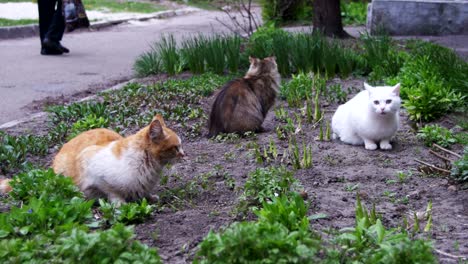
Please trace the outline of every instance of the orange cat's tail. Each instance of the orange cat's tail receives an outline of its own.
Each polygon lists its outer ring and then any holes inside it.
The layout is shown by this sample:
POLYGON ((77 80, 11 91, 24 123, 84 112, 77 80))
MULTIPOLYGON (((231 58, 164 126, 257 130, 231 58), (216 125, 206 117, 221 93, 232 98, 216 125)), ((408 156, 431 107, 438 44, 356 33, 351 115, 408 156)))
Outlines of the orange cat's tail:
POLYGON ((10 179, 0 179, 0 194, 4 194, 9 192, 13 189, 12 188, 9 183, 12 180, 10 179))

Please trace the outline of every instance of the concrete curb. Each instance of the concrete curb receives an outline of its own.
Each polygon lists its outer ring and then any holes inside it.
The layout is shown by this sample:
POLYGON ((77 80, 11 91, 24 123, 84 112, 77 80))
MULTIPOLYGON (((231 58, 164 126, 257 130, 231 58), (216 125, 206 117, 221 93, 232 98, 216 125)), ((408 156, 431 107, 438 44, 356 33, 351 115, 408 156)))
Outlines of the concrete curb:
MULTIPOLYGON (((26 123, 31 122, 37 119, 47 116, 49 114, 46 112, 36 112, 26 117, 0 124, 0 129, 6 129, 14 127, 23 123, 26 123)), ((117 84, 109 88, 99 91, 99 93, 122 89, 124 87, 129 83, 135 82, 139 79, 137 78, 133 78, 133 79, 117 84)), ((83 98, 73 102, 81 102, 93 100, 99 96, 98 93, 93 95, 83 98)))
MULTIPOLYGON (((97 30, 130 21, 144 21, 152 19, 161 19, 184 15, 201 10, 197 8, 187 7, 189 8, 185 8, 173 10, 168 10, 154 13, 146 15, 142 15, 135 18, 122 19, 106 21, 99 21, 91 24, 89 29, 93 30, 97 30)), ((0 27, 0 40, 5 39, 25 38, 28 37, 38 36, 39 32, 39 28, 37 24, 33 24, 29 25, 19 26, 4 27, 0 27)))

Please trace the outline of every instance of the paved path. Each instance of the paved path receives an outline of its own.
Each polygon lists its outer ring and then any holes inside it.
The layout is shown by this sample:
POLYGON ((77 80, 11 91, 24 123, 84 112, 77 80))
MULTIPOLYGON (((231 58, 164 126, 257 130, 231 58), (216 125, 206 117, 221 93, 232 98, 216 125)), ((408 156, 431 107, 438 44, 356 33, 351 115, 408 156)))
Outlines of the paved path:
MULTIPOLYGON (((66 34, 62 43, 72 50, 70 54, 62 56, 43 56, 39 54, 40 45, 38 37, 15 40, 0 40, 0 125, 13 120, 26 117, 32 113, 27 106, 36 100, 63 95, 67 96, 97 86, 109 87, 110 83, 131 79, 133 74, 132 67, 135 60, 139 55, 148 50, 150 45, 159 39, 161 35, 171 33, 177 38, 191 34, 227 31, 214 18, 219 17, 225 17, 223 13, 210 11, 200 11, 192 14, 166 19, 130 23, 113 27, 103 31, 66 34)), ((431 40, 457 48, 467 53, 466 46, 468 36, 456 36, 452 37, 432 38, 431 40)), ((358 28, 346 29, 353 35, 358 35, 358 28)))
POLYGON ((135 59, 141 54, 149 49, 150 45, 159 39, 162 34, 173 34, 177 39, 185 35, 200 33, 220 32, 227 30, 215 21, 215 17, 222 17, 223 13, 200 11, 192 14, 167 19, 128 23, 110 28, 104 31, 76 33, 65 35, 62 43, 71 50, 71 54, 60 56, 43 56, 39 54, 40 46, 39 37, 0 41, 0 125, 9 121, 27 116, 31 112, 24 108, 34 100, 40 100, 50 96, 69 95, 77 92, 86 90, 90 87, 111 83, 120 80, 127 80, 131 78, 133 73, 132 68, 135 59))

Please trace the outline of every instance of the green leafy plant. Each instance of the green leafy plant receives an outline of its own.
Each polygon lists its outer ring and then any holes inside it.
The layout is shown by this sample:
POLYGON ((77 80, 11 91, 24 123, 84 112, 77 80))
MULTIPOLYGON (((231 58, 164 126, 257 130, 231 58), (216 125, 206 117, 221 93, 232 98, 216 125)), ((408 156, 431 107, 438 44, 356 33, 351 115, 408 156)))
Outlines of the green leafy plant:
POLYGON ((331 262, 346 259, 346 263, 360 262, 367 263, 436 263, 436 259, 432 252, 432 244, 422 239, 411 240, 406 233, 402 233, 397 229, 386 229, 375 212, 375 205, 369 213, 358 197, 356 204, 356 222, 355 227, 342 229, 341 234, 336 237, 335 242, 338 248, 333 250, 328 249, 327 255, 327 260, 331 262))
POLYGON ((38 170, 33 170, 23 173, 21 173, 13 177, 9 184, 13 188, 9 195, 12 199, 19 201, 26 201, 33 198, 37 198, 41 200, 53 201, 57 200, 70 199, 74 197, 78 197, 82 198, 83 194, 79 190, 73 182, 71 178, 55 174, 52 169, 44 170, 36 169, 38 170))
POLYGON ((417 135, 418 138, 424 141, 424 144, 429 147, 431 147, 433 143, 435 143, 443 147, 449 147, 453 144, 457 143, 457 141, 451 131, 445 128, 440 126, 440 125, 435 124, 433 125, 427 125, 420 129, 417 135))
POLYGON ((243 189, 243 193, 240 199, 242 202, 246 202, 250 206, 260 205, 262 202, 271 200, 274 197, 283 194, 288 194, 297 190, 298 190, 299 184, 297 180, 293 176, 292 172, 283 167, 269 167, 265 168, 258 168, 249 174, 243 189))
MULTIPOLYGON (((281 29, 276 28, 271 24, 269 25, 258 28, 258 30, 253 33, 249 40, 247 44, 247 48, 246 53, 251 56, 258 58, 263 58, 275 55, 274 51, 275 49, 275 44, 279 44, 276 40, 289 37, 289 33, 281 29)), ((284 46, 284 43, 280 44, 284 46)))
POLYGON ((458 160, 453 163, 451 171, 451 177, 462 184, 462 188, 466 189, 467 187, 468 189, 468 147, 465 147, 463 156, 458 160))
POLYGON ((0 130, 0 173, 6 174, 14 171, 26 165, 26 160, 29 155, 37 155, 42 156, 46 154, 48 150, 49 145, 49 141, 47 137, 39 136, 28 135, 22 136, 13 136, 6 133, 0 130))
POLYGON ((340 1, 341 13, 342 21, 344 25, 364 25, 366 24, 367 12, 367 8, 368 2, 366 1, 361 1, 355 2, 351 1, 344 0, 340 1))
POLYGON ((302 73, 296 74, 298 75, 293 75, 291 81, 282 85, 280 92, 282 98, 286 99, 290 107, 297 107, 301 106, 302 100, 309 98, 312 94, 313 85, 313 81, 308 74, 302 73))
POLYGON ((68 141, 69 140, 75 137, 79 134, 86 131, 97 128, 104 128, 108 127, 110 122, 108 118, 101 116, 102 117, 97 117, 93 114, 91 114, 79 120, 72 125, 70 133, 68 137, 68 141))
POLYGON ((410 50, 408 57, 397 76, 387 79, 387 82, 391 84, 401 83, 402 87, 401 92, 401 97, 405 100, 403 106, 407 109, 411 119, 418 121, 430 121, 435 119, 462 106, 466 106, 465 94, 468 92, 468 64, 462 60, 452 51, 448 49, 432 43, 417 41, 411 41, 407 46, 410 50))
POLYGON ((237 222, 218 233, 211 231, 204 239, 200 245, 200 249, 197 253, 194 263, 299 263, 314 262, 316 254, 320 247, 320 238, 309 230, 309 221, 306 215, 307 207, 302 199, 298 194, 290 198, 283 196, 274 199, 270 202, 265 202, 263 208, 255 213, 260 217, 257 222, 237 222))
POLYGON ((115 263, 162 263, 156 249, 147 246, 137 241, 134 241, 134 233, 132 227, 126 227, 122 224, 117 224, 108 230, 99 232, 89 233, 79 229, 74 229, 62 235, 56 242, 50 250, 54 253, 61 262, 74 263, 100 263, 104 262, 115 263))
POLYGON ((141 222, 151 215, 155 206, 148 204, 147 200, 144 199, 138 202, 130 203, 126 203, 119 206, 113 203, 109 203, 102 199, 99 199, 99 203, 101 212, 104 220, 113 225, 116 223, 122 223, 126 224, 137 223, 141 222))
POLYGON ((281 1, 265 0, 261 0, 260 3, 262 7, 262 17, 266 22, 283 23, 294 21, 303 21, 308 20, 309 22, 312 18, 312 8, 309 2, 305 0, 297 1, 279 0, 281 1))

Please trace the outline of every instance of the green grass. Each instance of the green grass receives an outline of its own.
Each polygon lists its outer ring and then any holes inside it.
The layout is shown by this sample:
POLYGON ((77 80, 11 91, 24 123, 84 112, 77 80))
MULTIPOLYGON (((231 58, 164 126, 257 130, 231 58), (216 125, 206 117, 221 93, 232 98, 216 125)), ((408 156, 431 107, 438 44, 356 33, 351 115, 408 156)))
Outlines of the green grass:
POLYGON ((16 20, 10 19, 0 18, 0 27, 15 26, 25 25, 34 24, 38 24, 38 20, 36 19, 22 19, 16 20))
POLYGON ((123 0, 124 1, 110 0, 83 0, 83 4, 87 10, 96 10, 114 12, 124 12, 147 13, 151 13, 164 10, 164 8, 154 3, 148 2, 142 2, 123 0))
POLYGON ((32 2, 36 3, 38 1, 36 0, 0 0, 0 3, 4 3, 15 2, 32 2))

